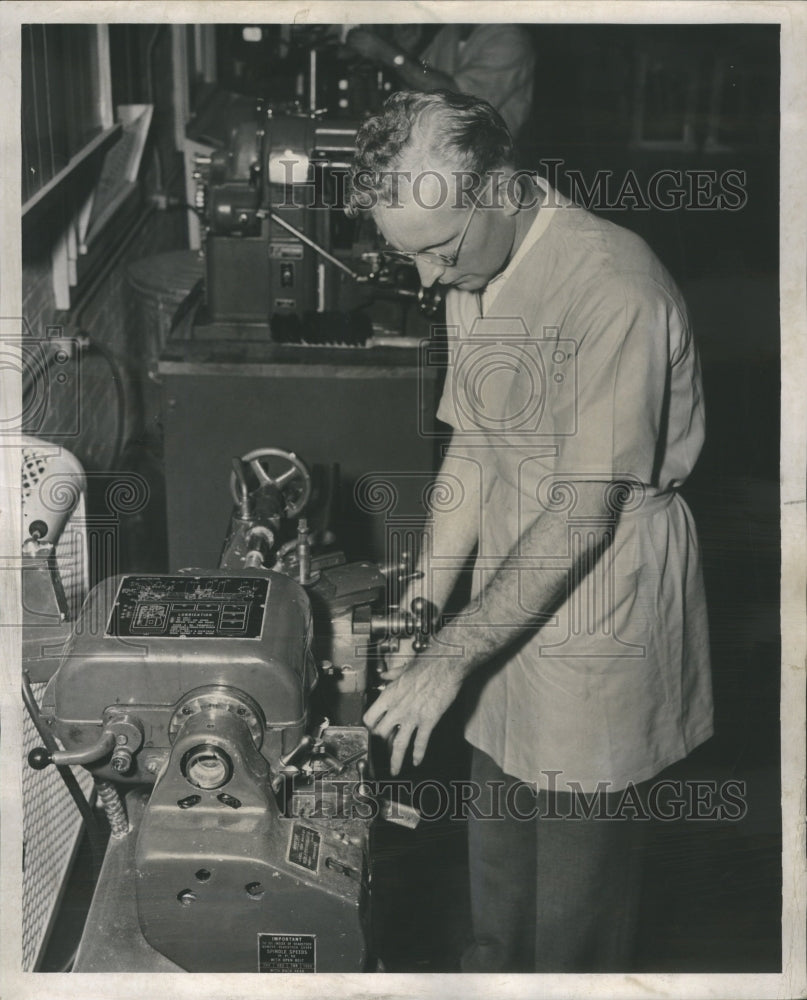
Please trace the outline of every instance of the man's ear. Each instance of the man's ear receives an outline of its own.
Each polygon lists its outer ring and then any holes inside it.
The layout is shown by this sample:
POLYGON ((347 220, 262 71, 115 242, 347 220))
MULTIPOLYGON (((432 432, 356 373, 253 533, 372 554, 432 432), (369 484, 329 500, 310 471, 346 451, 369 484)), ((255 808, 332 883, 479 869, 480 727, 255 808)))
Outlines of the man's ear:
POLYGON ((517 213, 520 208, 518 200, 520 192, 520 185, 514 171, 508 166, 492 173, 491 180, 493 204, 502 207, 505 215, 511 216, 517 213))

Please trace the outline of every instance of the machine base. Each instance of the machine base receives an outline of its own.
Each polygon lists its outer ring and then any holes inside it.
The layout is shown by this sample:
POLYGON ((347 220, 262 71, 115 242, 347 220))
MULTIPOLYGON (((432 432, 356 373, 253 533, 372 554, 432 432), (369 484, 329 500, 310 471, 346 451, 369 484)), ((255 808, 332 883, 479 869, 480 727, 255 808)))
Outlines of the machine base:
POLYGON ((72 971, 77 973, 94 972, 106 973, 129 972, 181 972, 186 971, 150 946, 140 930, 137 912, 137 898, 133 888, 136 879, 135 852, 137 833, 150 792, 135 790, 126 795, 126 807, 130 820, 130 834, 124 838, 110 838, 103 864, 72 971))

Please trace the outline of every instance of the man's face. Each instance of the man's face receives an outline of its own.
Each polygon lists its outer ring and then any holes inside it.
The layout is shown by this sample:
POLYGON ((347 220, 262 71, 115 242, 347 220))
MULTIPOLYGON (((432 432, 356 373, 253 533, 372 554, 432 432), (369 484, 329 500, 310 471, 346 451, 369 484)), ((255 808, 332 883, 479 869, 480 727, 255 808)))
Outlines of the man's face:
POLYGON ((436 282, 469 291, 481 290, 505 266, 511 252, 515 235, 514 216, 491 196, 490 181, 479 197, 480 205, 475 210, 468 195, 456 194, 462 183, 460 173, 453 167, 432 168, 401 166, 411 172, 411 180, 401 178, 398 185, 398 196, 393 205, 379 204, 371 213, 379 231, 391 249, 413 252, 429 252, 457 258, 454 266, 416 257, 415 262, 423 287, 428 287, 436 282), (435 173, 446 179, 442 183, 435 173))

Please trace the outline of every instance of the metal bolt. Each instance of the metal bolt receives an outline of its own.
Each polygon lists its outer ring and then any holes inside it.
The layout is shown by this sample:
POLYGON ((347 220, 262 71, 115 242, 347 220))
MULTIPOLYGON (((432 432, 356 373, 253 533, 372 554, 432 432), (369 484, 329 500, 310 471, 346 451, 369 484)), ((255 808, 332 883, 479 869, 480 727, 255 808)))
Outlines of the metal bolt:
POLYGON ((128 772, 132 765, 132 755, 127 749, 118 749, 113 755, 111 759, 111 765, 114 770, 119 773, 124 774, 128 772))
POLYGON ((197 898, 196 893, 189 889, 181 890, 177 895, 177 900, 184 906, 190 906, 197 898))
POLYGON ((125 746, 128 742, 128 737, 125 733, 120 733, 116 735, 116 744, 119 746, 125 746))

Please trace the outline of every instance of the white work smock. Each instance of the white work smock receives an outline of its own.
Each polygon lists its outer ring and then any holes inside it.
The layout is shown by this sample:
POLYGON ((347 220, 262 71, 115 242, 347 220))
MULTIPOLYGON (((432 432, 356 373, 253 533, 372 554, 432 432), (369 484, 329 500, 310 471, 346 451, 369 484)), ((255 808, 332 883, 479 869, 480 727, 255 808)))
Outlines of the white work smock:
MULTIPOLYGON (((707 619, 698 544, 691 512, 677 491, 695 465, 705 434, 699 367, 685 306, 670 276, 641 238, 569 203, 541 181, 547 197, 515 258, 482 296, 454 289, 447 296, 449 370, 437 417, 455 427, 455 438, 473 458, 468 474, 480 476, 481 506, 474 600, 478 599, 488 573, 516 547, 521 578, 569 567, 595 533, 609 532, 612 543, 539 629, 531 629, 507 656, 481 669, 469 680, 466 738, 516 778, 563 791, 568 780, 591 792, 603 781, 612 792, 647 779, 684 756, 713 732, 707 619), (564 514, 568 530, 563 551, 526 550, 518 541, 547 508, 564 514), (612 517, 588 526, 575 510, 575 481, 600 483, 612 517)), ((484 605, 465 624, 488 625, 484 605)))

